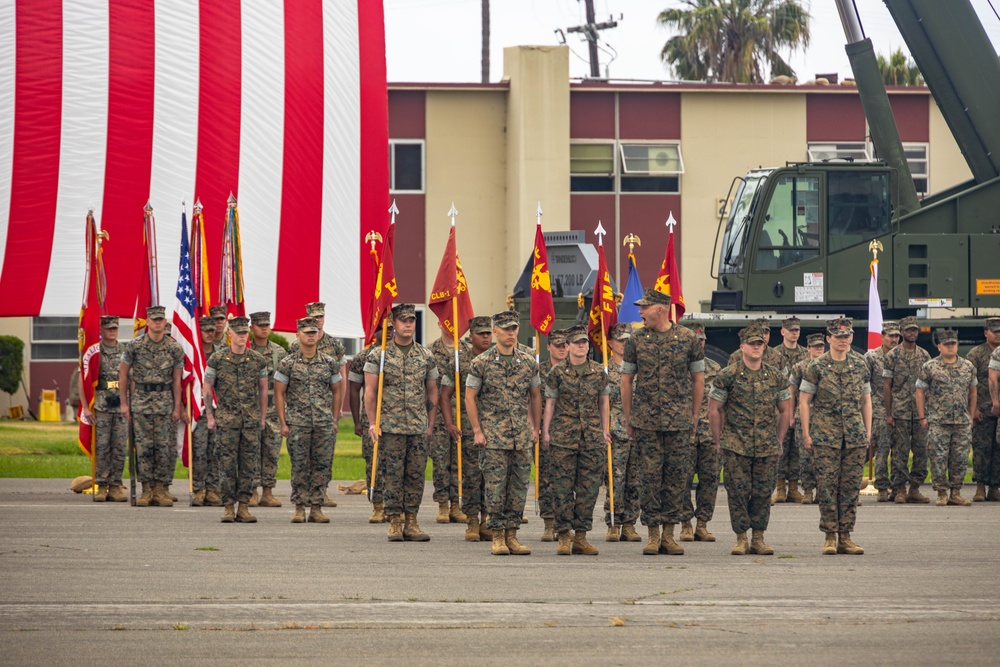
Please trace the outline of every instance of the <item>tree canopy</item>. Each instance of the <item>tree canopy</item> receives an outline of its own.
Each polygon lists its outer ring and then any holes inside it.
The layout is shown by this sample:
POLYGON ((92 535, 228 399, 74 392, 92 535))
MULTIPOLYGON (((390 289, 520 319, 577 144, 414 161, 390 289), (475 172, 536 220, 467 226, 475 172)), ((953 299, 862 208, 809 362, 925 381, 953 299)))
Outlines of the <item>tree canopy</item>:
POLYGON ((683 0, 684 7, 663 10, 658 17, 658 23, 678 33, 667 41, 661 51, 661 59, 679 79, 704 80, 711 77, 718 81, 737 83, 763 83, 766 77, 782 75, 795 77, 795 72, 779 53, 786 49, 790 51, 809 44, 809 14, 798 0, 683 0))
POLYGON ((881 74, 883 81, 886 85, 913 86, 924 86, 924 80, 917 66, 908 56, 904 54, 900 47, 887 58, 882 54, 878 54, 876 58, 878 68, 881 74))

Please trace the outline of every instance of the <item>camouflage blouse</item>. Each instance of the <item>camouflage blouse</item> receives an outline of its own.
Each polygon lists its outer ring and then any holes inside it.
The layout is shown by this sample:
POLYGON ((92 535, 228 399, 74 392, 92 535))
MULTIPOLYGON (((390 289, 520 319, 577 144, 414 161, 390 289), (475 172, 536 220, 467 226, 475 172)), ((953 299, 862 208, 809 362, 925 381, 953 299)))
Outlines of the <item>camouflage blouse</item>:
POLYGON ((800 393, 813 395, 810 410, 809 434, 813 440, 814 446, 856 448, 868 446, 868 437, 862 413, 862 405, 865 394, 869 394, 871 390, 869 371, 863 357, 851 350, 844 361, 834 361, 828 351, 807 364, 799 389, 800 393))
POLYGON ((758 458, 781 455, 782 447, 778 439, 778 403, 789 400, 791 396, 785 375, 777 368, 763 363, 757 371, 749 369, 742 361, 720 370, 714 379, 707 397, 724 404, 724 422, 720 444, 725 449, 739 455, 758 458))
POLYGON ((969 395, 971 388, 977 386, 978 382, 975 367, 966 359, 959 358, 953 363, 949 364, 943 361, 939 356, 923 365, 918 375, 915 385, 924 391, 925 413, 927 420, 932 423, 957 425, 971 424, 971 417, 969 413, 969 395))

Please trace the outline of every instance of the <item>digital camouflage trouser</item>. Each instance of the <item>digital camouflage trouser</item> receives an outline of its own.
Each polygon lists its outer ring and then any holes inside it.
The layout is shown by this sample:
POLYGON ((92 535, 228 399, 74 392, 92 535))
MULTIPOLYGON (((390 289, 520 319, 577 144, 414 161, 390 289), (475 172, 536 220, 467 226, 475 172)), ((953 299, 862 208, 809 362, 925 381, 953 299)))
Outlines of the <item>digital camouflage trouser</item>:
POLYGON ((971 428, 969 424, 944 424, 930 423, 928 431, 927 442, 933 486, 936 491, 946 491, 950 489, 961 489, 968 466, 968 460, 971 438, 971 428))
POLYGON ((445 428, 442 420, 438 414, 434 431, 428 442, 428 454, 432 461, 433 500, 438 503, 458 500, 457 453, 456 445, 445 428))
POLYGON ((685 494, 682 520, 690 521, 693 517, 708 523, 713 518, 719 480, 721 463, 719 454, 716 449, 709 425, 705 422, 699 424, 696 447, 694 468, 688 482, 689 489, 696 473, 698 477, 698 486, 695 492, 695 502, 696 506, 692 504, 690 490, 685 494))
POLYGON ((892 490, 897 493, 908 483, 916 488, 926 480, 928 465, 927 445, 926 440, 927 433, 920 426, 917 420, 895 419, 895 426, 891 428, 892 490), (912 467, 907 470, 912 452, 912 467))
POLYGON ((1000 446, 997 441, 998 431, 998 418, 986 413, 982 417, 982 421, 973 425, 972 429, 973 481, 992 487, 1000 487, 1000 446))
POLYGON ((551 486, 551 449, 547 450, 539 446, 538 469, 536 472, 536 476, 538 487, 538 511, 542 519, 554 518, 555 514, 555 502, 553 492, 551 486))
POLYGON ((820 530, 825 533, 836 532, 852 532, 855 524, 857 501, 859 497, 860 486, 867 449, 863 447, 852 448, 819 446, 813 448, 817 483, 817 495, 820 508, 820 530))
POLYGON ((203 413, 196 422, 192 432, 192 456, 193 460, 192 477, 192 487, 194 491, 209 489, 221 494, 221 475, 218 456, 217 439, 217 434, 208 430, 207 423, 207 415, 203 413))
POLYGON ((322 506, 324 492, 329 481, 335 442, 335 424, 325 424, 316 426, 296 425, 289 425, 290 432, 287 438, 286 443, 291 462, 291 481, 292 489, 291 500, 294 505, 322 506))
POLYGON ((262 487, 267 488, 273 488, 276 483, 276 476, 282 441, 279 422, 276 413, 271 414, 269 410, 265 423, 265 427, 260 436, 260 458, 256 475, 253 481, 252 488, 262 487))
POLYGON ((386 516, 392 516, 407 513, 417 513, 422 499, 427 461, 427 438, 425 434, 399 434, 383 432, 379 442, 379 457, 383 463, 385 471, 383 493, 386 516))
MULTIPOLYGON (((615 510, 615 526, 627 523, 634 523, 639 519, 640 505, 640 473, 638 449, 634 439, 616 437, 612 434, 612 452, 615 510)), ((611 526, 610 504, 606 495, 604 506, 606 525, 611 526)))
MULTIPOLYGON (((801 452, 799 444, 796 441, 793 429, 789 429, 782 444, 782 453, 779 459, 776 474, 776 479, 788 481, 798 481, 801 468, 801 452)), ((798 418, 794 421, 798 422, 798 418)))
POLYGON ((121 486, 126 453, 128 432, 128 423, 122 416, 120 412, 109 412, 95 411, 95 484, 100 485, 121 486))
MULTIPOLYGON (((362 451, 366 464, 366 486, 371 486, 372 474, 372 461, 374 450, 374 446, 368 432, 368 424, 366 419, 363 423, 362 447, 362 451)), ((375 484, 370 499, 372 503, 382 503, 384 499, 383 491, 384 487, 384 476, 385 472, 384 461, 380 450, 377 473, 375 479, 375 484)))
POLYGON ((872 440, 871 445, 874 452, 875 486, 879 490, 891 488, 889 472, 889 457, 891 446, 891 432, 885 421, 884 413, 880 415, 873 414, 872 421, 872 440))
POLYGON ((775 484, 779 456, 757 457, 743 456, 727 450, 723 450, 725 470, 724 483, 726 489, 731 525, 735 534, 743 533, 750 529, 764 531, 768 528, 771 505, 771 494, 775 484))
POLYGON ((172 421, 170 414, 138 414, 132 413, 133 429, 135 439, 138 473, 138 480, 143 483, 172 483, 176 466, 177 446, 176 424, 172 421))
POLYGON ((482 448, 481 467, 484 480, 485 510, 488 515, 487 528, 493 530, 518 529, 521 524, 531 469, 533 450, 529 449, 508 450, 489 448, 482 448))
POLYGON ((690 492, 688 484, 694 465, 695 449, 692 430, 674 431, 656 431, 636 428, 633 432, 639 453, 640 465, 642 524, 649 526, 680 523, 683 514, 684 496, 690 492))
POLYGON ((799 478, 801 481, 803 491, 811 491, 815 489, 817 485, 814 460, 814 450, 805 448, 802 433, 800 420, 796 420, 794 432, 797 445, 801 448, 800 471, 799 478))
POLYGON ((484 512, 484 480, 481 465, 481 461, 483 448, 474 443, 474 434, 471 427, 465 428, 465 422, 463 422, 462 439, 462 475, 463 481, 462 512, 471 517, 484 512))
POLYGON ((551 468, 550 484, 553 496, 555 513, 554 526, 557 533, 568 530, 581 531, 591 531, 593 524, 593 515, 602 479, 607 474, 607 462, 606 447, 599 443, 589 443, 580 443, 579 448, 573 448, 550 445, 549 449, 551 468))
POLYGON ((253 481, 258 472, 260 458, 261 434, 259 427, 244 427, 242 428, 217 428, 219 463, 222 479, 221 497, 224 505, 230 505, 237 502, 249 503, 253 488, 253 481))

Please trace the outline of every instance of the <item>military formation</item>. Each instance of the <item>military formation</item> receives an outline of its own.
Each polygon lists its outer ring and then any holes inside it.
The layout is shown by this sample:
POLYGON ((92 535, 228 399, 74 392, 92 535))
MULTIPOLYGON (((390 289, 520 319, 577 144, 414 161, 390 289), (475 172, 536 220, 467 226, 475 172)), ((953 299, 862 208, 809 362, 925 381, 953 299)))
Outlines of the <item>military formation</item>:
MULTIPOLYGON (((852 320, 837 317, 799 346, 801 323, 795 316, 782 320, 780 345, 768 347, 769 321, 753 321, 740 331, 740 345, 724 368, 705 356, 705 332, 697 321, 672 322, 669 295, 648 289, 636 303, 643 325, 615 324, 608 333, 608 366, 598 363, 584 324, 548 333, 548 359, 541 367, 533 351, 518 343, 519 315, 511 310, 469 320, 467 337, 458 341, 442 326, 441 338, 426 348, 415 340, 416 312, 411 303, 393 306, 381 338, 355 356, 345 370, 343 343, 323 331, 325 305, 308 303, 288 352, 270 339, 270 313, 230 318, 220 306, 198 322, 206 364, 201 415, 192 426, 192 505, 223 507, 223 523, 256 523, 251 507, 282 507, 274 492, 282 441, 291 460, 291 523, 330 523, 323 507, 336 507, 328 492, 345 384, 355 432, 362 440, 373 523, 386 523, 389 542, 422 542, 431 539, 418 523, 428 457, 432 462, 436 522, 465 524, 464 540, 490 542, 493 555, 529 555, 532 549, 518 538, 534 470, 542 542, 556 542, 556 555, 598 555, 599 549, 588 539, 602 485, 607 542, 643 542, 635 523, 647 528, 642 554, 683 556, 683 542, 716 542, 710 530, 721 472, 724 480, 736 555, 775 553, 765 540, 774 503, 818 504, 823 554, 861 555, 865 550, 852 540, 866 461, 872 460, 879 502, 926 504, 932 500, 919 492, 929 468, 938 506, 1000 500, 1000 316, 986 319, 984 343, 960 358, 956 330, 934 331, 938 354, 933 358, 916 343, 921 326, 913 316, 882 324, 882 346, 863 355, 855 352, 852 320), (970 500, 960 494, 971 448, 976 492, 970 500)), ((92 410, 85 406, 82 416, 96 425, 95 501, 128 501, 121 479, 129 433, 134 443, 139 506, 171 506, 178 499, 169 491, 176 465, 178 424, 188 420, 181 386, 184 352, 168 333, 164 308, 156 305, 147 310, 147 330, 128 343, 118 344, 118 318, 101 318, 100 372, 92 410)))

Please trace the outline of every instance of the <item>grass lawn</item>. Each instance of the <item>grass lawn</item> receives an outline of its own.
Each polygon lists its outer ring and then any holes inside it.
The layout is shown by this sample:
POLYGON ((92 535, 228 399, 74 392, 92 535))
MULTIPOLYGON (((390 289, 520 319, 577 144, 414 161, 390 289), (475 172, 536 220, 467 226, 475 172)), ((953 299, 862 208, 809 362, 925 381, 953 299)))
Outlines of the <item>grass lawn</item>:
MULTIPOLYGON (((73 424, 2 420, 0 424, 0 477, 35 478, 71 478, 81 475, 89 475, 91 470, 90 461, 77 443, 77 426, 73 424)), ((365 463, 361 453, 361 439, 354 434, 350 418, 341 421, 334 460, 332 479, 356 480, 365 478, 365 463)), ((286 449, 283 445, 279 460, 278 479, 290 479, 290 460, 286 449)), ((182 466, 179 457, 174 477, 187 479, 187 469, 182 466)), ((126 464, 125 477, 129 473, 126 464)))

